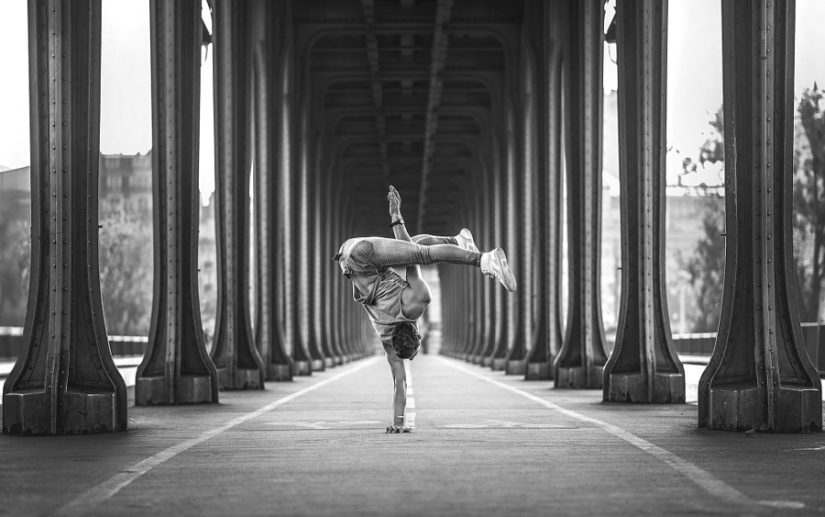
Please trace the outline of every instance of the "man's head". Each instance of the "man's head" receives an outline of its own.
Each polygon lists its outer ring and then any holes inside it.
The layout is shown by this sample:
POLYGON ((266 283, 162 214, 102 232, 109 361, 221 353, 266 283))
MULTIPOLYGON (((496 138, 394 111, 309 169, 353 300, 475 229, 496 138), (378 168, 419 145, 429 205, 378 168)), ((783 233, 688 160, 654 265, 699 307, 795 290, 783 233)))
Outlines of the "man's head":
POLYGON ((413 323, 407 322, 403 322, 396 325, 392 335, 392 346, 399 358, 404 359, 412 359, 416 354, 420 345, 420 337, 418 333, 417 328, 413 323))

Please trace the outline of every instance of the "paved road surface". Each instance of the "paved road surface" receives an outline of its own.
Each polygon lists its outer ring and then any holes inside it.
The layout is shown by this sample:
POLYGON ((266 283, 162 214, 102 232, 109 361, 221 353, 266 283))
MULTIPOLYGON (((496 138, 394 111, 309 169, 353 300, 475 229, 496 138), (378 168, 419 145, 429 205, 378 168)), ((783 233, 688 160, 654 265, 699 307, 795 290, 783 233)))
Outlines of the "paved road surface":
POLYGON ((263 392, 222 392, 220 406, 130 408, 130 432, 106 435, 40 438, 0 436, 0 515, 413 515, 614 515, 643 514, 804 515, 825 513, 825 435, 745 435, 696 429, 696 406, 602 405, 600 391, 551 390, 551 382, 530 382, 438 356, 422 356, 409 365, 414 405, 408 412, 416 427, 413 434, 385 435, 382 428, 390 421, 390 373, 383 357, 377 356, 290 383, 269 383, 263 392))

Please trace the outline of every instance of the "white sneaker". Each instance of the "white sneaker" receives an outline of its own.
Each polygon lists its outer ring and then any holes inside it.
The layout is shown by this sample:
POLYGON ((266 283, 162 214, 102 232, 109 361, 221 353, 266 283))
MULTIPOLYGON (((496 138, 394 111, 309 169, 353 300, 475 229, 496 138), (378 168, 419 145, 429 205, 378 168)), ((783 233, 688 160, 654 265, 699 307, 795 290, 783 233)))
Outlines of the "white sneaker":
POLYGON ((500 247, 493 250, 482 254, 481 261, 481 271, 487 276, 493 276, 510 292, 515 292, 517 288, 517 282, 509 267, 504 251, 500 247))
POLYGON ((458 235, 455 236, 457 243, 457 245, 463 249, 475 252, 479 252, 479 250, 475 244, 472 234, 468 228, 463 228, 458 235))

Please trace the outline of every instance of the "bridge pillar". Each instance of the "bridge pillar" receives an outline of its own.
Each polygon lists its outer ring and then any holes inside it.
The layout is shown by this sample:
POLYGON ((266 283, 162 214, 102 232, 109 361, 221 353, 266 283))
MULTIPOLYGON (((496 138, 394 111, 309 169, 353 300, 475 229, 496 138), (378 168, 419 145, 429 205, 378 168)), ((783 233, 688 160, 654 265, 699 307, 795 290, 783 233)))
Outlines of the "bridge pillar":
MULTIPOLYGON (((337 262, 333 262, 328 276, 329 280, 328 284, 329 296, 325 302, 326 306, 327 332, 332 350, 335 364, 336 366, 344 364, 345 359, 341 341, 341 335, 338 328, 338 307, 344 302, 343 287, 346 278, 342 278, 341 270, 337 262)), ((325 220, 327 236, 327 255, 332 256, 337 252, 342 242, 340 228, 340 200, 338 195, 333 195, 337 190, 340 180, 340 175, 337 170, 331 168, 331 174, 335 174, 330 179, 325 190, 327 213, 325 220)))
POLYGON ((568 292, 569 308, 564 343, 554 363, 555 386, 561 388, 601 388, 603 367, 606 361, 600 299, 600 231, 602 108, 603 85, 602 76, 603 44, 603 0, 568 1, 565 104, 566 108, 566 147, 568 214, 568 292))
MULTIPOLYGON (((506 195, 507 191, 507 171, 508 167, 506 150, 502 148, 502 139, 496 135, 493 144, 493 154, 494 168, 493 181, 494 185, 493 192, 494 197, 493 208, 495 222, 494 227, 494 246, 507 246, 505 239, 507 233, 506 229, 507 219, 506 207, 507 201, 506 195)), ((490 366, 493 371, 501 371, 505 369, 507 352, 508 353, 511 322, 510 317, 512 310, 510 304, 513 300, 500 285, 496 285, 494 289, 497 296, 496 304, 497 338, 492 353, 485 366, 490 366)))
POLYGON ((535 273, 538 278, 538 290, 536 300, 538 307, 538 324, 532 346, 527 357, 525 379, 530 380, 553 379, 553 361, 561 346, 562 340, 560 315, 561 213, 562 200, 561 193, 562 171, 561 166, 561 67, 563 26, 562 22, 563 2, 556 0, 552 2, 533 2, 529 5, 536 12, 524 18, 537 24, 536 33, 538 53, 534 91, 538 92, 533 101, 536 118, 536 141, 538 145, 536 156, 536 187, 538 202, 534 213, 538 221, 537 228, 538 259, 535 273))
MULTIPOLYGON (((528 115, 525 111, 525 105, 523 101, 511 103, 507 119, 507 138, 508 157, 507 176, 508 180, 507 225, 508 229, 506 251, 519 285, 517 292, 507 296, 513 313, 509 321, 512 326, 512 333, 504 367, 506 375, 524 375, 526 371, 525 361, 532 332, 531 273, 531 261, 528 249, 532 250, 532 195, 531 191, 533 171, 528 169, 528 137, 523 126, 528 115)), ((514 74, 519 98, 523 99, 525 92, 523 80, 517 70, 514 74)))
POLYGON ((213 0, 215 76, 216 196, 216 215, 218 282, 218 303, 214 344, 211 356, 217 369, 220 389, 263 389, 266 367, 255 345, 250 316, 249 287, 249 233, 250 215, 249 188, 250 166, 249 151, 250 133, 249 129, 250 97, 250 4, 228 0, 213 0))
POLYGON ((612 402, 681 403, 685 401, 684 370, 673 345, 668 315, 664 267, 665 263, 665 200, 667 13, 667 0, 620 0, 617 5, 617 41, 619 72, 619 116, 622 229, 622 290, 618 328, 615 346, 605 368, 603 380, 604 401, 612 402))
POLYGON ((309 372, 325 370, 325 366, 315 332, 316 324, 314 317, 314 288, 315 278, 312 270, 313 246, 311 231, 314 217, 315 202, 310 207, 311 191, 313 187, 310 154, 312 144, 309 132, 309 110, 308 101, 303 102, 298 148, 300 154, 297 170, 297 199, 296 203, 297 215, 295 228, 297 233, 298 260, 296 264, 297 280, 294 299, 297 304, 296 317, 297 336, 301 347, 306 353, 306 359, 309 363, 309 372))
POLYGON ((167 1, 154 0, 150 2, 153 118, 153 159, 154 267, 155 273, 152 315, 147 350, 137 371, 135 389, 135 405, 144 405, 218 402, 217 372, 210 358, 204 341, 198 294, 198 229, 199 225, 198 150, 200 99, 201 3, 196 0, 167 1))
POLYGON ((112 359, 104 323, 100 292, 98 254, 98 178, 99 154, 101 5, 99 0, 81 0, 70 2, 51 1, 29 2, 32 220, 30 286, 22 350, 3 388, 3 433, 22 435, 51 435, 121 431, 127 429, 127 399, 125 384, 112 359))
POLYGON ((335 366, 334 356, 326 330, 326 321, 324 307, 324 300, 328 298, 329 274, 333 271, 329 259, 329 248, 324 241, 324 221, 327 217, 324 204, 325 192, 323 187, 325 179, 321 175, 322 162, 320 162, 320 156, 323 151, 320 144, 316 150, 317 161, 314 166, 312 197, 312 204, 314 211, 313 221, 312 242, 313 306, 314 322, 311 331, 315 332, 316 339, 323 362, 323 369, 331 368, 335 366))
MULTIPOLYGON (((472 277, 476 287, 475 301, 477 314, 479 319, 479 333, 466 360, 474 364, 480 364, 485 350, 490 340, 491 324, 489 310, 489 303, 490 283, 477 271, 471 271, 472 277)), ((471 211, 472 217, 469 224, 480 250, 485 251, 489 245, 490 239, 487 238, 488 224, 483 215, 489 210, 489 205, 485 202, 486 192, 485 184, 487 179, 486 168, 480 163, 481 176, 479 180, 479 188, 474 189, 471 211)))
MULTIPOLYGON (((481 165, 483 173, 483 187, 481 191, 481 207, 483 207, 481 221, 479 229, 482 233, 481 247, 486 251, 498 244, 495 240, 495 206, 494 199, 495 193, 494 180, 489 163, 490 156, 487 155, 481 165)), ((500 325, 496 307, 497 286, 490 279, 482 278, 482 283, 484 287, 485 307, 484 311, 485 323, 487 328, 484 346, 480 349, 479 356, 472 362, 484 366, 490 366, 490 359, 495 349, 497 329, 500 325)))
POLYGON ((822 424, 821 381, 803 346, 792 257, 793 136, 795 0, 724 0, 723 5, 723 27, 726 217, 726 263, 722 312, 714 352, 699 384, 699 427, 728 430, 751 429, 782 432, 821 431, 822 424))
POLYGON ((256 288, 256 311, 255 340, 265 368, 265 376, 267 381, 292 381, 292 362, 284 341, 282 306, 279 302, 283 283, 280 275, 283 253, 283 230, 279 199, 282 194, 279 163, 283 140, 281 120, 283 108, 283 97, 279 46, 275 43, 277 31, 281 30, 278 21, 281 14, 274 3, 262 3, 263 19, 255 21, 262 25, 261 36, 253 52, 254 131, 255 181, 256 288))

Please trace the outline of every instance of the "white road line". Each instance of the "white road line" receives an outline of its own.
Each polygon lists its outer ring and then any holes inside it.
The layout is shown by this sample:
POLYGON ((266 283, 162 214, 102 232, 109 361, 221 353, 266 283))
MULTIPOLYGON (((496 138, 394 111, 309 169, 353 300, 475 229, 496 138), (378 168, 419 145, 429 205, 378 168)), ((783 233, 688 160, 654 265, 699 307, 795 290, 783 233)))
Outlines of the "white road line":
POLYGON ((371 365, 381 358, 375 357, 366 360, 347 370, 268 404, 254 411, 231 420, 222 425, 204 432, 200 435, 172 446, 121 471, 107 480, 91 489, 65 505, 52 514, 56 516, 78 516, 91 511, 94 507, 113 496, 125 487, 154 468, 181 453, 233 427, 264 414, 303 395, 371 365))
POLYGON ((410 362, 404 362, 405 367, 407 387, 407 400, 405 414, 406 416, 405 421, 405 425, 410 428, 415 428, 416 413, 408 411, 410 409, 415 409, 415 400, 413 396, 413 381, 410 362))
POLYGON ((804 503, 789 501, 754 501, 705 470, 668 451, 616 426, 564 408, 552 402, 463 367, 451 360, 440 357, 438 359, 448 366, 522 396, 546 407, 578 420, 593 424, 610 434, 627 442, 667 464, 685 476, 710 494, 726 501, 742 505, 759 505, 789 508, 804 508, 804 503))

